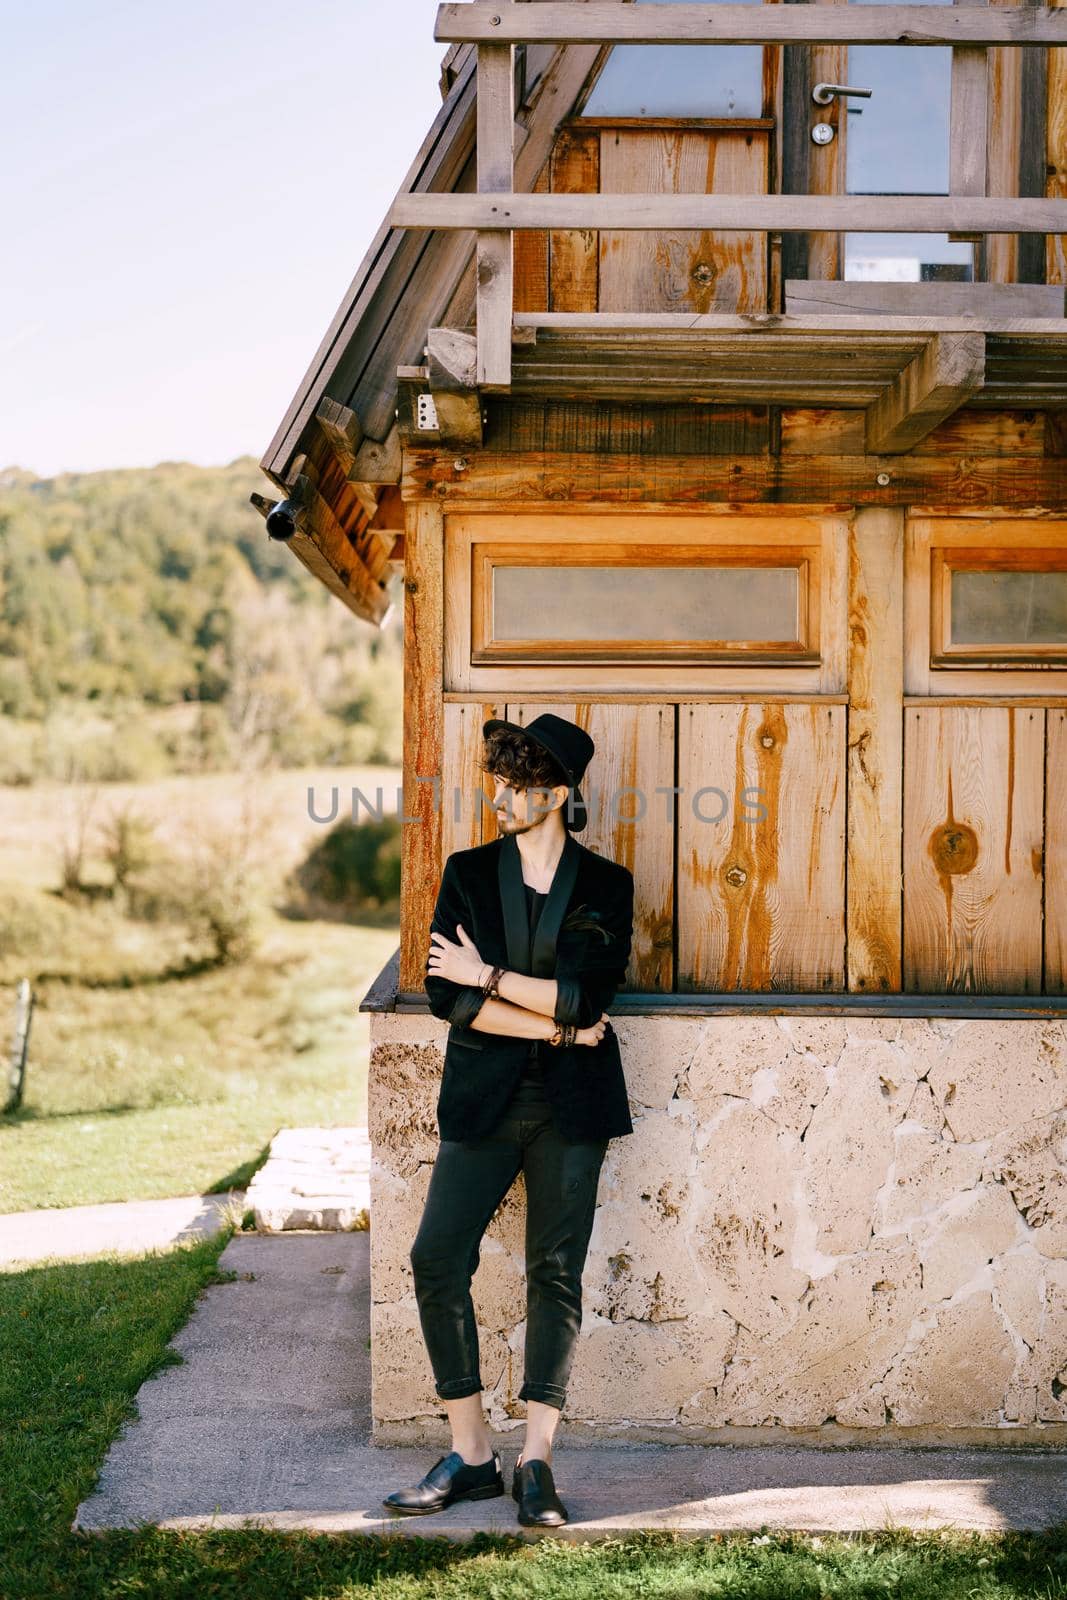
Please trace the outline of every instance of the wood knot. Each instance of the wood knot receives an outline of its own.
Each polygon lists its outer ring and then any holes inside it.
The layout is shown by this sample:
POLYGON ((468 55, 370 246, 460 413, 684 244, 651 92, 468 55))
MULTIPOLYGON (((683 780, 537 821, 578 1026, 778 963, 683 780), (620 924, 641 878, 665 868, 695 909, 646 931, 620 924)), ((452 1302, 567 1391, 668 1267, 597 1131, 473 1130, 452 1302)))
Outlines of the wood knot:
POLYGON ((747 881, 747 873, 740 866, 735 864, 726 871, 724 875, 727 882, 736 887, 742 887, 747 881))
POLYGON ((714 278, 714 271, 708 264, 700 263, 693 267, 690 274, 692 279, 697 283, 703 286, 711 284, 714 278))
POLYGON ((966 873, 973 869, 978 859, 978 841, 976 833, 969 825, 958 822, 944 825, 931 835, 928 845, 929 854, 940 872, 954 874, 966 873))

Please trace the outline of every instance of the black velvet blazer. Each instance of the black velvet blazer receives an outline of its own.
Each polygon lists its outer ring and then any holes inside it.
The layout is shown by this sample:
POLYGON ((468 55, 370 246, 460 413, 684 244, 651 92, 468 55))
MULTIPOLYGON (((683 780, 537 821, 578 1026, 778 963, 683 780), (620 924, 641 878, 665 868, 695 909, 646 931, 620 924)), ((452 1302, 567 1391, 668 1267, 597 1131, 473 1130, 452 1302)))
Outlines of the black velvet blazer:
MULTIPOLYGON (((515 835, 503 835, 483 845, 451 853, 445 864, 431 927, 455 942, 460 921, 484 960, 535 977, 556 978, 558 989, 554 1020, 589 1028, 607 1009, 624 980, 631 950, 634 884, 630 870, 584 846, 569 832, 531 944, 519 849, 515 835)), ((424 982, 432 1014, 451 1023, 436 1114, 442 1140, 461 1141, 491 1133, 517 1084, 531 1041, 469 1027, 485 1000, 478 986, 458 984, 429 971, 429 940, 424 982)), ((541 1048, 546 1096, 559 1134, 571 1141, 598 1141, 633 1132, 618 1040, 609 1020, 600 1044, 541 1048)))

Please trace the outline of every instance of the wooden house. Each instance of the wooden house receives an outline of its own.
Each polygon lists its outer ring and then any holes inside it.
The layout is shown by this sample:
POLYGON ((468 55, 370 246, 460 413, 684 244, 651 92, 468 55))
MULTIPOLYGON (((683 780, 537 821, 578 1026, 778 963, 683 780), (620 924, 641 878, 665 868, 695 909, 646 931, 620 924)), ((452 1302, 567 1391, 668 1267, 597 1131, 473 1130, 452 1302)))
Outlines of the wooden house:
MULTIPOLYGON (((572 1433, 696 1440, 1067 1441, 1067 10, 1042 6, 468 0, 439 8, 442 108, 262 462, 276 493, 259 501, 270 529, 367 624, 387 625, 390 576, 402 574, 405 649, 403 902, 400 950, 361 1004, 370 1013, 375 1427, 380 1440, 439 1437, 443 1425, 418 1327, 407 1257, 435 1148, 434 1101, 447 1025, 430 1015, 421 983, 443 860, 497 835, 478 763, 484 718, 556 711, 589 728, 598 748, 583 788, 593 813, 581 843, 627 864, 637 884, 632 962, 611 1014, 623 1048, 636 1132, 609 1148, 587 1272, 587 1310, 566 1416, 572 1433)), ((497 1424, 518 1423, 523 1307, 521 1209, 509 1199, 493 1222, 475 1283, 488 1405, 497 1424)))

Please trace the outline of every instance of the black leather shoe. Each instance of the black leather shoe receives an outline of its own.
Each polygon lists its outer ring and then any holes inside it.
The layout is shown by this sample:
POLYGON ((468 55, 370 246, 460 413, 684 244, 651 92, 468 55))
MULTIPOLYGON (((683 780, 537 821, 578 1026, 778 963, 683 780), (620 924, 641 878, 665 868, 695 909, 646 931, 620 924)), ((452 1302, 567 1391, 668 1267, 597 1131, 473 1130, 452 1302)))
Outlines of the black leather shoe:
POLYGON ((506 1493, 499 1456, 494 1452, 490 1461, 479 1465, 468 1465, 457 1451, 440 1458, 416 1486, 396 1491, 384 1498, 383 1505, 389 1510, 404 1514, 418 1515, 436 1512, 459 1500, 477 1500, 499 1496, 506 1493))
POLYGON ((556 1492, 550 1466, 544 1460, 533 1459, 516 1465, 512 1487, 512 1496, 518 1503, 518 1522, 524 1526, 551 1527, 562 1525, 568 1521, 568 1514, 556 1492))

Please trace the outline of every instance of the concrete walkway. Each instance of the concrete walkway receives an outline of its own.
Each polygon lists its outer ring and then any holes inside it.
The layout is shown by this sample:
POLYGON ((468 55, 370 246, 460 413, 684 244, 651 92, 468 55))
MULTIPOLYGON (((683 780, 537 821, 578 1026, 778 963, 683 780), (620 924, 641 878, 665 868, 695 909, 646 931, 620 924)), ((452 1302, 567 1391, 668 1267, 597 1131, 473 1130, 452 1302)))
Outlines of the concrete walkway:
MULTIPOLYGON (((165 1368, 139 1391, 139 1419, 112 1445, 95 1492, 80 1506, 74 1526, 89 1530, 151 1522, 174 1527, 229 1527, 250 1522, 277 1528, 468 1538, 475 1530, 519 1532, 511 1496, 455 1507, 430 1517, 392 1519, 379 1505, 384 1492, 418 1480, 441 1452, 435 1449, 379 1448, 369 1444, 369 1236, 365 1233, 290 1233, 276 1236, 234 1235, 219 1264, 238 1273, 235 1281, 208 1287, 174 1343, 185 1364, 165 1368)), ((624 1441, 591 1445, 560 1439, 554 1473, 573 1520, 558 1536, 583 1540, 640 1528, 666 1528, 689 1534, 785 1527, 824 1533, 881 1528, 1041 1529, 1067 1518, 1067 1454, 1028 1449, 966 1450, 628 1445, 624 1441)), ((502 1447, 508 1485, 522 1430, 502 1447)))
POLYGON ((207 1236, 221 1229, 231 1208, 243 1207, 244 1191, 238 1189, 223 1193, 154 1200, 132 1201, 65 1208, 45 1208, 19 1213, 0 1214, 0 1270, 64 1260, 80 1260, 112 1253, 137 1254, 170 1247, 181 1240, 207 1236))

